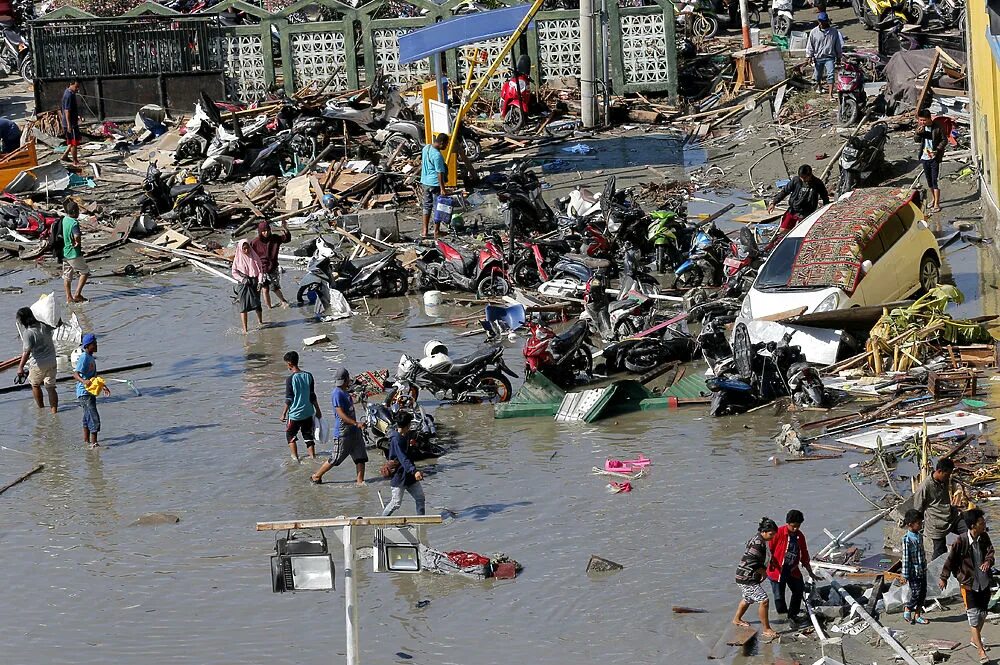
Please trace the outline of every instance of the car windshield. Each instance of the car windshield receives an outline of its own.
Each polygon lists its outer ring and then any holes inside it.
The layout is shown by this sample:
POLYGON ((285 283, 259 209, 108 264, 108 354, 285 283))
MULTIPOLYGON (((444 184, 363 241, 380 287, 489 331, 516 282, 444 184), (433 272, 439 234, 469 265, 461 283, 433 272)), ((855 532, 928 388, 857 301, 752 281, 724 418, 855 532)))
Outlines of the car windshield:
POLYGON ((792 237, 780 242, 762 269, 754 286, 760 290, 776 289, 786 287, 790 277, 795 258, 803 241, 803 237, 792 237))

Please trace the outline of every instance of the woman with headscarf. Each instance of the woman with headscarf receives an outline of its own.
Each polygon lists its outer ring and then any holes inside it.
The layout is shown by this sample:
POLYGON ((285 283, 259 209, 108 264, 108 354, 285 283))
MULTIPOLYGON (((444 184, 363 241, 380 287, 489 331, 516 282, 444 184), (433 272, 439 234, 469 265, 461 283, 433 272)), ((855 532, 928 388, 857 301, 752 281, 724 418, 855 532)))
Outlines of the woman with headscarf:
POLYGON ((260 282, 263 272, 260 259, 251 247, 247 240, 240 240, 237 244, 232 266, 232 276, 238 281, 235 289, 240 309, 242 326, 244 334, 248 333, 248 311, 256 311, 258 323, 262 325, 262 312, 260 294, 260 282))

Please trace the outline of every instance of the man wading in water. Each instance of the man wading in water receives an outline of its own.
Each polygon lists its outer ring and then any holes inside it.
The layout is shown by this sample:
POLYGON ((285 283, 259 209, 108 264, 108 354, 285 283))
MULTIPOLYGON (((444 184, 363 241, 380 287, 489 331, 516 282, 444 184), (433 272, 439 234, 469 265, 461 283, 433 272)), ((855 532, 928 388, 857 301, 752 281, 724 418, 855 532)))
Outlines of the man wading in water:
POLYGON ((314 416, 321 419, 322 415, 315 393, 313 375, 298 368, 299 356, 297 352, 291 350, 282 357, 291 373, 286 379, 285 407, 281 418, 282 422, 287 422, 286 434, 293 461, 299 462, 297 446, 297 434, 301 431, 308 455, 311 459, 315 459, 314 416))
POLYGON ((356 420, 353 400, 347 390, 351 378, 346 368, 339 368, 335 374, 335 382, 336 386, 332 392, 331 399, 335 416, 333 434, 335 442, 334 453, 311 478, 313 483, 320 484, 324 474, 334 467, 339 466, 349 455, 356 464, 356 486, 365 485, 365 465, 368 460, 362 431, 367 425, 356 420))
POLYGON ((23 329, 23 351, 16 375, 21 379, 27 377, 38 409, 44 408, 42 385, 46 387, 52 414, 58 411, 58 397, 55 383, 57 357, 50 327, 37 320, 30 308, 20 308, 16 314, 17 321, 23 329), (29 357, 34 358, 35 364, 27 373, 24 369, 29 357))

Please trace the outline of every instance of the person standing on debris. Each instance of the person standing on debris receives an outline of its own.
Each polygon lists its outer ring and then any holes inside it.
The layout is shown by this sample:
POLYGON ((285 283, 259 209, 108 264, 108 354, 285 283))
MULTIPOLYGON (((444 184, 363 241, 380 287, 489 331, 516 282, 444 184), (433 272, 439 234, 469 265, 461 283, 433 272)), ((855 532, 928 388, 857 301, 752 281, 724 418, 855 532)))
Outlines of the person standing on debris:
POLYGON ((769 557, 768 542, 773 539, 778 529, 776 522, 764 516, 759 522, 756 535, 746 543, 746 548, 736 572, 735 580, 743 595, 732 622, 737 626, 750 627, 742 618, 752 604, 757 603, 764 638, 773 639, 779 635, 770 626, 768 613, 769 605, 768 597, 761 584, 765 578, 769 557))
POLYGON ((58 413, 58 396, 56 388, 56 378, 57 356, 52 335, 52 328, 37 320, 30 308, 25 307, 18 310, 16 314, 16 321, 22 329, 23 349, 17 372, 19 380, 27 379, 31 388, 36 405, 40 409, 44 408, 42 386, 44 385, 48 394, 51 412, 58 413), (28 372, 24 369, 29 357, 34 358, 35 364, 28 372))
POLYGON ((417 515, 425 515, 425 496, 421 483, 423 475, 415 466, 408 454, 412 413, 401 411, 395 415, 396 429, 390 436, 390 444, 386 463, 391 471, 390 482, 392 492, 390 501, 383 509, 382 516, 390 516, 401 506, 403 490, 407 492, 413 497, 417 515))
POLYGON ((367 426, 356 419, 353 399, 346 388, 350 385, 350 374, 346 368, 339 368, 334 375, 335 387, 330 397, 335 415, 333 433, 335 443, 334 453, 311 478, 313 483, 320 484, 324 474, 334 467, 339 466, 349 455, 356 465, 356 486, 365 485, 365 465, 368 461, 362 430, 367 426))
POLYGON ((259 325, 263 325, 260 295, 260 280, 263 274, 263 270, 259 256, 254 252, 248 240, 241 240, 237 243, 231 271, 233 278, 237 280, 235 290, 239 303, 243 333, 248 334, 248 312, 255 311, 259 325))
POLYGON ((97 376, 96 360, 97 344, 97 338, 92 332, 82 335, 81 346, 82 352, 75 366, 73 376, 76 381, 76 396, 83 412, 82 419, 84 441, 92 449, 99 447, 98 440, 98 435, 101 429, 101 420, 97 408, 97 393, 101 392, 105 396, 110 396, 110 391, 97 376))
POLYGON ((315 392, 314 378, 311 373, 301 370, 299 366, 299 354, 294 351, 288 351, 283 358, 290 372, 286 379, 285 404, 281 419, 286 424, 286 436, 293 460, 298 463, 297 436, 300 430, 310 459, 316 459, 315 449, 314 418, 322 418, 321 412, 315 392))
POLYGON ((7 154, 16 151, 21 145, 21 138, 22 134, 20 129, 15 122, 7 118, 0 118, 0 154, 7 154))
POLYGON ((278 262, 279 247, 283 244, 291 241, 291 234, 287 226, 287 221, 282 221, 279 234, 271 231, 270 222, 263 221, 258 224, 258 236, 249 242, 252 249, 260 259, 263 275, 261 283, 261 293, 264 303, 269 309, 277 305, 272 305, 270 297, 271 290, 276 295, 281 306, 287 308, 288 304, 280 288, 280 272, 278 262))
POLYGON ((919 157, 928 187, 931 191, 931 205, 928 210, 932 212, 940 212, 941 208, 940 203, 939 172, 947 145, 947 137, 943 129, 934 122, 931 113, 928 109, 922 109, 918 116, 918 125, 914 135, 914 142, 920 145, 919 157))
POLYGON ((949 533, 964 534, 967 530, 958 508, 952 505, 951 498, 950 478, 954 470, 954 463, 949 458, 940 458, 937 463, 934 472, 922 482, 913 497, 913 508, 922 513, 925 519, 924 533, 932 541, 932 561, 947 551, 946 539, 949 533))
POLYGON ((982 642, 981 631, 987 615, 990 598, 991 570, 995 562, 995 551, 989 536, 983 511, 977 508, 964 512, 963 519, 967 529, 967 534, 962 536, 952 544, 938 580, 938 587, 944 591, 950 575, 954 575, 958 581, 961 588, 961 594, 965 604, 971 631, 971 644, 978 649, 981 664, 990 662, 982 642))
POLYGON ((68 148, 67 153, 71 158, 73 166, 79 167, 78 150, 81 143, 81 135, 79 127, 80 118, 77 94, 80 88, 80 81, 72 80, 64 92, 61 100, 60 113, 60 118, 68 148))
POLYGON ((779 233, 788 233, 797 223, 817 210, 821 199, 826 206, 831 200, 827 189, 823 181, 815 176, 810 165, 804 164, 799 167, 797 176, 793 177, 777 192, 768 205, 767 210, 773 213, 774 207, 788 196, 789 201, 787 210, 780 222, 779 233))
POLYGON ((90 273, 89 267, 82 250, 82 235, 78 219, 80 212, 79 207, 74 199, 67 197, 63 203, 64 217, 61 223, 63 243, 62 253, 63 259, 63 279, 66 298, 67 303, 80 303, 89 301, 82 294, 83 289, 88 280, 90 273), (74 275, 79 275, 75 294, 71 289, 74 275))
POLYGON ((817 15, 818 25, 811 30, 807 38, 806 53, 808 59, 813 62, 817 92, 822 92, 824 81, 828 87, 830 100, 834 99, 834 70, 841 60, 843 51, 843 38, 839 30, 831 25, 828 14, 820 11, 817 15))
POLYGON ((901 573, 903 578, 909 585, 910 597, 904 608, 903 619, 912 624, 929 624, 928 620, 922 616, 924 602, 926 598, 927 588, 927 568, 921 532, 923 525, 923 516, 918 510, 910 509, 904 515, 903 522, 907 529, 902 539, 901 550, 902 554, 901 573))
MULTIPOLYGON (((439 133, 434 139, 432 143, 424 146, 422 152, 421 177, 420 181, 422 192, 422 238, 426 240, 429 236, 429 226, 436 202, 437 196, 446 196, 447 165, 441 152, 447 147, 449 137, 443 133, 439 133)), ((434 239, 438 238, 440 230, 440 223, 434 222, 434 239)))
POLYGON ((803 512, 793 509, 786 514, 786 524, 780 527, 773 538, 768 542, 771 558, 767 567, 767 575, 770 580, 775 601, 777 614, 787 614, 790 623, 797 623, 800 619, 799 615, 804 589, 804 582, 799 564, 806 569, 812 579, 816 577, 811 567, 805 536, 801 531, 801 525, 804 520, 803 512), (791 590, 791 597, 786 606, 785 594, 786 587, 791 590))

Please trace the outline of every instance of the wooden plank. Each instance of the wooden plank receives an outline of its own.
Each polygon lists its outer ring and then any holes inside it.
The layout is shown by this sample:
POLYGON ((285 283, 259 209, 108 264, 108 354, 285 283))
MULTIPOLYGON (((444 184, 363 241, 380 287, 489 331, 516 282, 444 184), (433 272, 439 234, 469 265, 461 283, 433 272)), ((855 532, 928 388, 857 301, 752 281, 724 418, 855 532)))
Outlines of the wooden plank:
POLYGON ((923 107, 926 96, 931 86, 932 80, 941 56, 941 49, 935 49, 935 52, 928 70, 927 77, 922 86, 921 91, 916 102, 915 112, 918 116, 923 107))
POLYGON ((730 651, 729 646, 738 646, 745 649, 757 635, 757 630, 752 627, 737 626, 737 625, 730 623, 725 629, 722 635, 712 648, 708 656, 709 659, 722 659, 727 657, 730 651))
POLYGON ((774 322, 778 322, 793 317, 802 315, 808 308, 803 306, 801 307, 786 311, 777 313, 767 316, 761 317, 757 317, 757 320, 774 322))
POLYGON ((22 482, 39 471, 43 470, 44 464, 39 463, 33 468, 12 481, 0 487, 0 494, 3 494, 4 492, 22 482))
POLYGON ((958 90, 935 87, 932 87, 931 90, 934 96, 951 97, 969 97, 969 91, 965 90, 958 90))
POLYGON ((172 229, 168 229, 151 243, 151 244, 164 249, 181 249, 191 242, 191 239, 187 236, 172 229))

